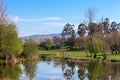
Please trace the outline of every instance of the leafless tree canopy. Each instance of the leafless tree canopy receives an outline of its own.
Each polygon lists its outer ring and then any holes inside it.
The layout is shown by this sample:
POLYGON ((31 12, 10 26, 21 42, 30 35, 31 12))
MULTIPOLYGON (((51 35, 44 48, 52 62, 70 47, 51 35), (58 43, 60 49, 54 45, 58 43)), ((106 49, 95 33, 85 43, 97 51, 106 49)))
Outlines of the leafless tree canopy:
POLYGON ((86 12, 85 16, 88 20, 89 23, 94 21, 96 16, 96 11, 97 13, 96 9, 92 8, 88 8, 88 10, 86 12))
POLYGON ((8 19, 7 8, 5 4, 4 5, 4 0, 0 0, 0 24, 7 24, 8 23, 8 19))

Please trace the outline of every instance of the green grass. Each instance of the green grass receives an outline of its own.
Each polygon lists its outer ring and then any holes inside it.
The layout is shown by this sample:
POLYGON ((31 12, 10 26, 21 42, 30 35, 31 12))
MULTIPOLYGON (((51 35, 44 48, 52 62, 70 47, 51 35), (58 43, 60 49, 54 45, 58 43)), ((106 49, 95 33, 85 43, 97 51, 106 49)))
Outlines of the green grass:
POLYGON ((107 57, 109 60, 120 60, 120 54, 116 54, 112 55, 112 54, 107 57))
POLYGON ((69 57, 71 57, 80 58, 78 57, 85 58, 86 57, 86 53, 82 51, 81 52, 79 51, 67 51, 69 52, 65 52, 63 53, 69 57))
POLYGON ((39 52, 40 56, 42 54, 48 54, 53 56, 51 57, 58 57, 56 58, 62 57, 71 58, 75 58, 88 59, 88 57, 86 57, 86 53, 82 51, 68 51, 54 50, 47 50, 49 51, 45 50, 40 50, 39 52))
POLYGON ((59 50, 41 50, 40 49, 39 54, 54 54, 61 53, 61 51, 59 50))
MULTIPOLYGON (((87 56, 86 53, 87 52, 81 51, 68 51, 54 50, 47 50, 49 51, 45 50, 41 50, 40 49, 39 54, 47 54, 51 55, 55 57, 61 57, 65 56, 63 57, 74 58, 79 58, 84 59, 82 58, 86 59, 90 59, 94 60, 103 59, 102 54, 100 53, 96 54, 100 56, 96 56, 98 57, 95 59, 89 57, 85 57, 87 56)), ((120 60, 120 54, 116 54, 112 55, 113 54, 107 56, 107 60, 120 60)), ((89 53, 88 53, 89 55, 91 54, 89 53)))

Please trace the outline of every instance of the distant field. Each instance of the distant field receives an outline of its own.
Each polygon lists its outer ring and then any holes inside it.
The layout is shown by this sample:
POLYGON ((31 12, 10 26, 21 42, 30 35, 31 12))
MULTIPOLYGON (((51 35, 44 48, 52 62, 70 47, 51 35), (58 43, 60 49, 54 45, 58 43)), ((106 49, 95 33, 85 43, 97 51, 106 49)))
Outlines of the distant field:
MULTIPOLYGON (((49 51, 45 50, 41 50, 40 49, 39 54, 47 54, 51 55, 55 57, 60 57, 65 56, 63 57, 77 58, 83 58, 87 59, 91 57, 85 57, 87 56, 86 53, 87 52, 79 51, 68 51, 54 50, 47 50, 49 51)), ((116 54, 112 55, 113 54, 107 56, 107 60, 120 60, 120 54, 116 54)), ((101 53, 96 54, 98 55, 96 59, 102 59, 103 58, 101 53)), ((90 53, 87 54, 90 55, 90 53)))
POLYGON ((48 50, 50 51, 44 50, 40 50, 39 54, 45 54, 58 55, 64 55, 62 54, 75 57, 85 57, 86 55, 86 53, 85 52, 75 51, 67 51, 55 50, 48 50))

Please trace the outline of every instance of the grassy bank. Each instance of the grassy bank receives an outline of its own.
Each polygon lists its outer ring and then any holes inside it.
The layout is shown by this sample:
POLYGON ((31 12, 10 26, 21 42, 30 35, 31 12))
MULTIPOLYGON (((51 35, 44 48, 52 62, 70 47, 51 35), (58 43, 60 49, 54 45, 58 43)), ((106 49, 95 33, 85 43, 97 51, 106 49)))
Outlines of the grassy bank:
MULTIPOLYGON (((98 55, 96 59, 91 58, 89 57, 85 57, 87 56, 85 52, 81 51, 68 51, 54 50, 48 50, 50 51, 44 50, 40 50, 39 53, 41 55, 45 55, 43 54, 48 55, 50 55, 52 57, 62 57, 76 59, 88 59, 99 60, 103 59, 102 54, 100 53, 96 54, 98 55)), ((107 60, 120 60, 120 54, 115 54, 113 55, 111 54, 107 56, 107 60)), ((91 54, 89 53, 88 53, 89 55, 91 54)))
POLYGON ((79 58, 77 57, 86 58, 86 53, 84 52, 78 52, 72 51, 68 51, 54 50, 47 51, 45 50, 40 50, 39 53, 40 54, 53 55, 51 56, 62 57, 60 56, 64 57, 62 56, 67 57, 72 57, 79 58))
POLYGON ((120 60, 120 54, 113 54, 112 56, 112 54, 108 56, 108 59, 111 60, 120 60))

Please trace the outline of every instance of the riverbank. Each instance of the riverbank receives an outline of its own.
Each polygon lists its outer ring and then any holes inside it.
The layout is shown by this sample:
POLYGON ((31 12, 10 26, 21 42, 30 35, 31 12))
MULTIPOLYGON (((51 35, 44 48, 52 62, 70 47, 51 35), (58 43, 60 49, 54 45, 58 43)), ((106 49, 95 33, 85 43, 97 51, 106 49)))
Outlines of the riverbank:
MULTIPOLYGON (((75 60, 96 60, 100 61, 104 59, 103 58, 102 53, 98 53, 97 56, 97 58, 87 57, 86 52, 80 51, 68 51, 54 50, 48 50, 50 51, 44 50, 40 50, 39 53, 39 55, 48 56, 52 58, 61 58, 75 60)), ((112 54, 108 53, 107 55, 107 59, 104 61, 118 62, 120 62, 120 54, 112 54)), ((87 54, 90 56, 90 53, 87 54)))
MULTIPOLYGON (((120 54, 107 54, 107 59, 105 60, 103 60, 103 57, 101 53, 99 53, 97 54, 97 58, 89 57, 88 58, 86 52, 82 51, 68 51, 54 50, 39 50, 39 51, 37 55, 30 58, 26 58, 20 57, 22 58, 16 58, 16 60, 14 61, 10 61, 8 62, 16 63, 24 61, 36 60, 37 59, 38 61, 39 57, 46 57, 50 59, 62 59, 74 61, 91 61, 89 60, 98 61, 113 62, 120 62, 120 54)), ((5 60, 0 60, 0 63, 5 63, 5 60)), ((88 53, 89 56, 92 54, 88 53)))

